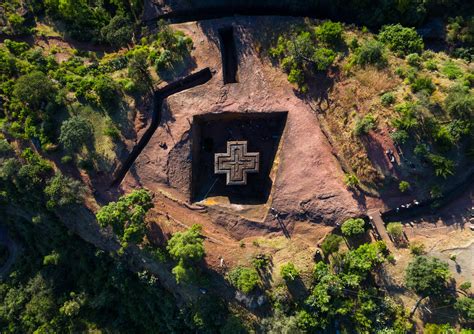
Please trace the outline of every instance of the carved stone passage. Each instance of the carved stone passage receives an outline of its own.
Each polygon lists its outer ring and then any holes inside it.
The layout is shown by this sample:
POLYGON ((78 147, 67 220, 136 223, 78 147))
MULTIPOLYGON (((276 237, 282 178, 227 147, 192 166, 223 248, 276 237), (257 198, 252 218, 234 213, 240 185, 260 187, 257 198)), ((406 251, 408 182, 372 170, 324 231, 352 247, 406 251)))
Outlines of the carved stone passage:
POLYGON ((259 160, 260 156, 258 152, 250 153, 247 152, 247 141, 229 141, 227 144, 227 153, 215 153, 214 174, 226 174, 226 185, 247 185, 247 173, 259 173, 259 160))

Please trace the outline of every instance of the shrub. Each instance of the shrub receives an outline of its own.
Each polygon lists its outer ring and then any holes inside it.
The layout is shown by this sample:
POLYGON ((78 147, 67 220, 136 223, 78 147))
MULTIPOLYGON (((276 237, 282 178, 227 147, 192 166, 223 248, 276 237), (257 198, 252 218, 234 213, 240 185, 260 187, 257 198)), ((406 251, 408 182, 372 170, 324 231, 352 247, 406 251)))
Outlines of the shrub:
POLYGON ((400 129, 391 133, 390 135, 393 141, 397 144, 402 145, 400 144, 405 144, 409 138, 409 136, 408 132, 402 129, 400 129))
POLYGON ((376 125, 376 121, 375 117, 371 114, 368 114, 362 118, 357 120, 354 127, 354 131, 355 135, 359 136, 363 135, 368 134, 369 131, 375 129, 376 125))
POLYGON ((451 175, 454 175, 454 169, 455 165, 453 161, 446 158, 442 156, 431 153, 427 155, 428 160, 432 163, 433 167, 434 167, 436 176, 440 176, 441 177, 446 178, 451 175))
POLYGON ((437 71, 438 67, 436 61, 433 59, 426 61, 424 65, 427 70, 432 71, 437 71))
POLYGON ((361 183, 355 174, 352 174, 346 173, 344 177, 344 183, 345 183, 347 187, 354 189, 361 183))
POLYGON ((257 254, 252 260, 252 265, 258 270, 266 270, 270 264, 270 256, 266 254, 257 254))
POLYGON ((410 244, 410 251, 412 255, 419 256, 425 254, 425 246, 423 243, 419 242, 415 242, 410 244))
POLYGON ((418 115, 418 109, 416 104, 409 102, 399 104, 395 106, 395 110, 399 113, 399 117, 394 118, 392 121, 392 125, 398 129, 396 130, 402 130, 409 131, 414 129, 419 126, 417 115, 418 115))
POLYGON ((413 53, 411 54, 410 54, 406 57, 407 63, 411 66, 419 68, 421 64, 421 58, 418 53, 413 53))
POLYGON ((317 39, 321 42, 330 45, 334 45, 342 41, 343 28, 342 24, 338 22, 326 21, 320 25, 315 28, 315 34, 317 39))
POLYGON ((441 68, 441 72, 445 75, 451 80, 453 80, 462 77, 463 73, 463 72, 453 61, 449 60, 443 64, 443 67, 441 68))
POLYGON ((456 85, 451 88, 450 89, 444 103, 446 111, 450 114, 451 117, 460 119, 465 120, 472 120, 474 117, 474 97, 467 88, 460 86, 456 85))
POLYGON ((322 48, 317 48, 313 54, 312 59, 315 64, 315 67, 317 71, 326 71, 331 65, 334 61, 336 56, 336 54, 333 50, 320 47, 322 48))
POLYGON ((322 250, 325 255, 328 256, 338 251, 339 249, 340 244, 343 240, 341 236, 334 234, 331 234, 327 235, 323 242, 322 241, 321 248, 322 250))
POLYGON ((288 281, 292 281, 299 277, 299 272, 296 268, 294 264, 291 262, 289 262, 281 266, 280 274, 284 280, 288 281))
POLYGON ((364 233, 365 231, 365 222, 363 219, 359 218, 352 218, 347 220, 342 224, 341 229, 342 232, 344 236, 351 237, 360 234, 364 233))
POLYGON ((455 304, 455 308, 460 314, 463 319, 467 322, 472 322, 474 319, 474 298, 472 297, 462 297, 457 300, 455 304))
POLYGON ((386 92, 388 93, 384 93, 381 97, 381 101, 382 105, 387 107, 388 106, 393 104, 396 100, 396 99, 395 95, 391 92, 386 92))
POLYGON ((106 125, 105 130, 104 128, 103 134, 110 137, 111 139, 116 140, 120 139, 120 132, 117 128, 112 122, 113 121, 109 120, 106 125))
POLYGON ((405 55, 413 53, 421 53, 424 47, 424 45, 421 37, 419 36, 414 28, 410 28, 404 27, 398 23, 394 25, 387 25, 383 26, 378 36, 380 41, 387 45, 390 49, 400 55, 405 55))
POLYGON ((409 190, 410 188, 410 183, 406 181, 401 181, 399 184, 399 190, 403 193, 409 190))
POLYGON ((80 181, 76 180, 59 173, 52 178, 48 181, 47 185, 44 190, 44 192, 47 198, 47 206, 49 209, 53 209, 72 205, 81 203, 85 190, 85 188, 80 181))
POLYGON ((239 266, 230 271, 228 274, 228 278, 232 285, 244 293, 247 294, 251 292, 258 286, 259 282, 259 277, 257 272, 254 268, 250 268, 239 266))
POLYGON ((355 62, 359 65, 363 66, 368 65, 376 65, 380 67, 383 67, 387 65, 387 60, 384 54, 384 49, 383 44, 379 42, 374 40, 366 41, 359 47, 355 51, 355 62))
POLYGON ((399 222, 392 222, 387 224, 387 233, 391 236, 396 240, 400 240, 403 236, 403 227, 401 223, 399 222))
POLYGON ((91 141, 93 135, 93 131, 92 124, 86 119, 80 116, 74 116, 69 119, 64 121, 61 126, 59 141, 64 147, 66 151, 75 152, 81 148, 85 144, 91 141))
POLYGON ((425 76, 422 76, 415 78, 413 82, 411 84, 411 88, 414 93, 421 92, 423 92, 429 95, 430 95, 434 92, 435 88, 435 86, 432 81, 430 77, 425 76))
POLYGON ((472 284, 471 282, 467 281, 460 284, 459 288, 464 291, 468 291, 471 288, 472 284))

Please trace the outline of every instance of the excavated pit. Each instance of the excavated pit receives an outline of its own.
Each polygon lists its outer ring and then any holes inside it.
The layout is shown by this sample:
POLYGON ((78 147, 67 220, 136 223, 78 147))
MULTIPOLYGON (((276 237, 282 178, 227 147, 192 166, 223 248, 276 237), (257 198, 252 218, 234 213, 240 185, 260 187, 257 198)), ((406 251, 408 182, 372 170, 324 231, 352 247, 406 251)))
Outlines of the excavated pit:
POLYGON ((191 202, 198 202, 207 198, 220 197, 226 197, 231 204, 240 204, 257 205, 266 203, 269 198, 273 184, 271 172, 284 130, 288 112, 280 112, 257 112, 239 113, 231 112, 197 115, 193 117, 192 134, 192 165, 191 202), (248 174, 247 185, 227 185, 225 175, 214 173, 214 154, 226 152, 227 141, 248 141, 248 152, 260 152, 260 168, 258 173, 248 174))
POLYGON ((237 56, 237 52, 234 38, 233 27, 227 27, 225 28, 219 29, 218 34, 219 32, 220 45, 222 61, 223 73, 223 78, 224 84, 237 83, 238 60, 237 56))

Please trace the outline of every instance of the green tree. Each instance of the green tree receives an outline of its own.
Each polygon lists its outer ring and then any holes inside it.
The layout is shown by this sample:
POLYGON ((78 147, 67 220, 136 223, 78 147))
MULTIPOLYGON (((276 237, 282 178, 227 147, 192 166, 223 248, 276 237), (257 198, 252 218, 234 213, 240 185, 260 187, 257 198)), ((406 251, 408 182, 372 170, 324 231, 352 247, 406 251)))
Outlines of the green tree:
POLYGON ((191 228, 184 232, 175 232, 168 242, 167 249, 172 258, 179 263, 173 268, 173 273, 178 283, 184 281, 188 281, 192 278, 193 270, 192 266, 202 260, 205 254, 203 243, 202 228, 200 225, 195 224, 191 228))
POLYGON ((409 263, 406 270, 405 277, 406 286, 418 294, 422 297, 434 296, 438 296, 445 292, 447 281, 450 277, 450 274, 447 263, 443 262, 436 258, 421 256, 416 256, 413 261, 409 263))
POLYGON ((354 59, 355 63, 361 66, 371 65, 375 65, 379 67, 383 67, 387 65, 387 61, 386 57, 384 53, 384 47, 382 43, 378 41, 373 40, 369 40, 364 42, 361 46, 355 49, 354 55, 354 59))
POLYGON ((22 76, 16 81, 13 93, 16 98, 23 103, 24 103, 33 109, 39 109, 44 104, 51 100, 53 100, 56 93, 55 87, 52 81, 43 73, 39 71, 35 71, 22 76))
POLYGON ((247 294, 251 292, 258 286, 259 282, 259 277, 257 272, 254 268, 250 268, 239 266, 232 269, 228 274, 228 278, 232 285, 244 293, 247 294))
POLYGON ((338 251, 339 249, 340 244, 343 240, 344 239, 340 236, 335 234, 328 234, 324 240, 321 245, 321 248, 326 257, 338 251))
POLYGON ((111 202, 99 209, 99 210, 96 214, 97 221, 102 228, 110 226, 119 239, 122 246, 124 249, 130 242, 137 244, 141 242, 145 234, 145 218, 146 214, 153 206, 151 194, 146 189, 133 190, 130 194, 121 196, 116 202, 111 202))
POLYGON ((281 266, 280 273, 281 277, 285 280, 288 281, 292 281, 299 277, 299 272, 295 266, 292 262, 289 262, 281 266))
POLYGON ((317 40, 328 45, 334 45, 342 41, 343 28, 342 23, 329 21, 325 21, 325 22, 315 28, 315 33, 317 40))
POLYGON ((81 203, 85 190, 85 188, 81 182, 77 180, 75 180, 60 173, 57 173, 54 177, 49 180, 44 190, 48 200, 46 204, 49 209, 52 209, 81 203))
POLYGON ((462 297, 457 300, 455 305, 455 309, 459 312, 464 321, 467 323, 474 321, 474 298, 470 297, 462 297))
POLYGON ((398 23, 394 25, 387 25, 383 26, 379 33, 378 37, 381 42, 385 44, 393 51, 400 55, 406 55, 414 53, 421 53, 424 47, 423 41, 414 28, 410 28, 404 27, 398 23))
POLYGON ((128 18, 120 14, 116 14, 110 21, 108 25, 102 27, 101 31, 101 35, 104 41, 105 41, 111 45, 117 47, 123 46, 130 42, 132 38, 133 32, 132 24, 128 18))
POLYGON ((95 78, 93 88, 97 95, 102 106, 109 110, 116 108, 120 97, 119 84, 115 82, 112 78, 106 75, 102 75, 95 78))
POLYGON ((66 120, 62 123, 60 131, 59 141, 64 147, 66 151, 72 152, 76 152, 86 144, 90 142, 93 137, 93 131, 92 124, 86 119, 80 116, 74 116, 66 120))
POLYGON ((350 218, 343 223, 341 227, 341 230, 344 236, 349 237, 355 236, 361 234, 365 233, 365 222, 363 219, 359 218, 350 218))
POLYGON ((130 53, 129 58, 128 72, 128 76, 132 79, 135 85, 143 89, 152 88, 152 82, 150 74, 148 68, 148 49, 144 48, 139 48, 130 53))

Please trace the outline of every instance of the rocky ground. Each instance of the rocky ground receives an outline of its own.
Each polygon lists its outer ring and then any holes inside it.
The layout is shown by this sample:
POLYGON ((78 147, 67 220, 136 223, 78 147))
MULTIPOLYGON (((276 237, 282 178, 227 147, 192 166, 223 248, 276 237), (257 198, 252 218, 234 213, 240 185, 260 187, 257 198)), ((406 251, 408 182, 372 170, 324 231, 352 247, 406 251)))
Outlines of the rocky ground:
MULTIPOLYGON (((313 224, 333 225, 353 216, 363 215, 364 210, 343 183, 343 172, 319 126, 318 120, 311 107, 295 94, 285 75, 268 60, 259 56, 257 42, 263 32, 271 29, 279 18, 248 18, 240 17, 179 24, 173 27, 183 31, 194 40, 194 48, 190 65, 182 75, 207 67, 213 72, 213 78, 207 83, 174 95, 167 99, 161 124, 121 184, 123 192, 139 186, 148 188, 158 194, 156 201, 161 210, 188 225, 195 221, 203 224, 205 232, 217 240, 230 237, 236 240, 272 233, 282 234, 283 230, 269 210, 270 206, 279 212, 283 223, 295 238, 301 232, 306 240, 309 229, 319 236, 324 235, 326 228, 312 229, 313 224), (207 207, 206 213, 190 208, 192 128, 193 116, 221 112, 244 113, 248 111, 257 112, 288 111, 286 126, 274 164, 276 172, 269 200, 265 204, 251 205, 234 204, 213 199, 204 202, 207 207), (219 44, 218 29, 233 25, 238 59, 238 83, 224 85, 219 44)), ((319 238, 310 236, 312 243, 319 238)), ((137 132, 139 138, 144 129, 137 132)))

